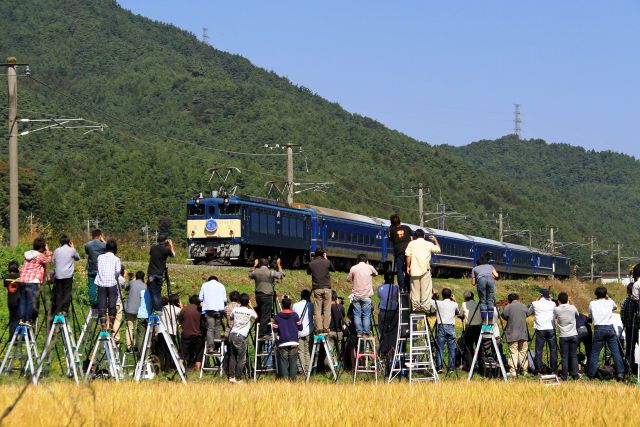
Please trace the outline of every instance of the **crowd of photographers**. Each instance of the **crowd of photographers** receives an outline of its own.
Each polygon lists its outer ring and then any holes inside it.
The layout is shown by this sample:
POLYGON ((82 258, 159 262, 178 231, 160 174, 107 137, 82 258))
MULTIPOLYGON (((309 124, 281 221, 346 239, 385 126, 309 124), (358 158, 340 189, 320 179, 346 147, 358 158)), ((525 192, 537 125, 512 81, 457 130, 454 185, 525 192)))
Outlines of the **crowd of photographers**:
MULTIPOLYGON (((315 335, 324 335, 330 351, 341 365, 353 365, 358 338, 372 337, 373 277, 378 274, 364 255, 360 255, 346 278, 352 285, 348 312, 332 287, 331 274, 335 269, 322 248, 317 249, 307 269, 311 279, 311 288, 302 290, 298 303, 286 295, 278 301, 274 283, 286 276, 278 259, 258 258, 248 275, 255 283, 255 308, 251 304, 249 294, 228 291, 216 276, 210 276, 197 295, 192 295, 184 306, 177 295, 162 296, 167 258, 175 256, 173 243, 161 235, 151 249, 147 272, 127 273, 117 255, 117 241, 105 239, 99 230, 93 230, 91 241, 85 243, 90 306, 97 312, 102 330, 113 332, 117 345, 124 331, 127 352, 141 352, 150 314, 158 314, 171 337, 179 344, 183 364, 199 370, 204 353, 214 355, 224 350, 224 367, 230 382, 241 382, 245 369, 250 337, 254 332, 257 339, 274 343, 280 377, 295 380, 298 373, 310 370, 310 354, 315 335)), ((436 369, 440 371, 469 370, 483 324, 490 324, 500 349, 503 338, 508 346, 507 355, 499 354, 512 376, 528 373, 557 373, 561 379, 577 379, 582 376, 621 379, 638 369, 633 356, 640 326, 640 266, 636 267, 619 315, 613 312, 618 308, 604 287, 598 287, 587 316, 570 304, 567 293, 560 293, 554 301, 548 289, 540 289, 539 298, 527 306, 513 292, 501 311, 494 303, 496 271, 491 265, 490 253, 474 270, 472 280, 479 298, 470 290, 464 292, 464 300, 460 306, 449 288, 443 288, 439 296, 432 288, 429 265, 430 255, 441 251, 436 238, 427 239, 421 229, 414 235, 393 216, 390 237, 396 253, 396 271, 385 273, 384 284, 376 287, 379 300, 377 321, 380 355, 389 362, 393 360, 399 323, 399 294, 408 293, 412 311, 435 316, 436 369), (533 315, 534 337, 530 336, 526 320, 533 315), (462 320, 462 334, 456 332, 456 317, 462 320), (605 350, 604 366, 598 367, 603 346, 605 350), (558 343, 562 367, 558 370, 558 343)), ((61 236, 58 247, 53 253, 43 238, 34 239, 33 250, 25 251, 22 267, 15 261, 9 263, 9 273, 3 280, 8 292, 9 328, 11 335, 19 323, 30 324, 37 321, 40 291, 46 280, 46 265, 56 266, 50 273, 53 283, 48 322, 57 314, 68 315, 72 297, 74 265, 80 257, 69 237, 61 236)), ((173 369, 166 344, 155 336, 148 344, 159 358, 162 369, 173 369)), ((481 340, 480 356, 491 352, 481 340)), ((273 364, 272 357, 261 363, 273 364)))

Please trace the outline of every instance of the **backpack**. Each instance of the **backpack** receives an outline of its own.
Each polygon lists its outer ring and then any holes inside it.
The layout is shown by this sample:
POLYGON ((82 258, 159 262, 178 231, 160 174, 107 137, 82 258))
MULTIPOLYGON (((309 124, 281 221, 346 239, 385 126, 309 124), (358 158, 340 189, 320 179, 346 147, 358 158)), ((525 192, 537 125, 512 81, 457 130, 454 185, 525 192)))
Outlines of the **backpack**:
POLYGON ((609 365, 605 365, 603 366, 598 368, 596 375, 596 379, 597 378, 601 380, 611 380, 615 378, 615 370, 613 366, 609 365))

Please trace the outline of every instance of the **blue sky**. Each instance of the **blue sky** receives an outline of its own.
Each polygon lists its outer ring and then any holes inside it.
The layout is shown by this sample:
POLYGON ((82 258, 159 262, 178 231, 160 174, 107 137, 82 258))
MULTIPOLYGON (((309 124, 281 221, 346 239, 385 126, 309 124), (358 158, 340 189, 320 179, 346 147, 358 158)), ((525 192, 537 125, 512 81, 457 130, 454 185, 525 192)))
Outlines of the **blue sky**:
POLYGON ((463 145, 479 139, 493 139, 513 132, 513 103, 521 104, 522 138, 542 138, 550 142, 563 142, 591 149, 623 152, 639 158, 640 76, 640 1, 471 1, 463 2, 399 1, 319 1, 119 0, 123 7, 158 21, 170 23, 201 36, 203 26, 208 28, 209 43, 219 49, 244 56, 256 65, 276 72, 353 112, 374 118, 389 127, 431 144, 463 145))

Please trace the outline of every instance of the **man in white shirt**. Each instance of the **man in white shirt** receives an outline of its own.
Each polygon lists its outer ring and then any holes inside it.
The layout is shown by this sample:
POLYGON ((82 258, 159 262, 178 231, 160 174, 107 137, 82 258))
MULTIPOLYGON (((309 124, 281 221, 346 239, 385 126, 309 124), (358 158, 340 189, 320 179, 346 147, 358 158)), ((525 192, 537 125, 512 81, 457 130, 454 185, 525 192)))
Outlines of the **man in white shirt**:
POLYGON ((418 311, 427 312, 431 304, 433 289, 430 268, 431 253, 440 253, 441 251, 439 244, 435 236, 428 236, 432 242, 425 241, 425 233, 423 229, 418 229, 415 233, 415 239, 409 242, 405 251, 407 269, 411 277, 411 286, 410 297, 413 311, 418 311))
POLYGON ((202 303, 202 310, 205 314, 207 325, 207 353, 214 353, 215 347, 214 343, 221 338, 222 326, 222 319, 224 316, 224 307, 227 301, 226 290, 223 284, 219 282, 217 276, 210 276, 202 286, 199 295, 199 299, 202 303))
POLYGON ((624 367, 622 358, 620 352, 617 336, 613 326, 613 311, 617 309, 617 305, 608 295, 607 289, 600 285, 595 291, 596 300, 592 301, 589 305, 589 318, 594 327, 592 354, 589 363, 588 376, 593 379, 596 374, 598 366, 598 361, 602 348, 606 342, 613 356, 617 377, 619 381, 624 379, 624 367))
POLYGON ((537 373, 542 373, 542 357, 545 343, 549 344, 550 357, 549 366, 552 373, 557 373, 557 347, 554 317, 554 311, 556 304, 551 299, 549 289, 541 289, 538 299, 531 304, 528 312, 528 316, 535 315, 534 323, 535 335, 535 356, 534 360, 537 373))
POLYGON ((442 301, 432 300, 430 305, 436 310, 436 320, 438 324, 436 339, 437 343, 436 364, 436 368, 439 373, 442 371, 444 360, 443 356, 445 341, 448 348, 448 362, 447 369, 449 373, 455 371, 455 355, 456 349, 455 342, 456 338, 455 327, 455 318, 459 311, 459 307, 449 287, 442 290, 442 301))
POLYGON ((301 320, 303 329, 298 334, 299 338, 298 355, 298 367, 301 372, 307 372, 310 361, 311 342, 313 339, 314 325, 312 320, 314 313, 314 304, 310 302, 311 292, 307 289, 301 291, 301 300, 293 305, 293 311, 298 314, 301 320))

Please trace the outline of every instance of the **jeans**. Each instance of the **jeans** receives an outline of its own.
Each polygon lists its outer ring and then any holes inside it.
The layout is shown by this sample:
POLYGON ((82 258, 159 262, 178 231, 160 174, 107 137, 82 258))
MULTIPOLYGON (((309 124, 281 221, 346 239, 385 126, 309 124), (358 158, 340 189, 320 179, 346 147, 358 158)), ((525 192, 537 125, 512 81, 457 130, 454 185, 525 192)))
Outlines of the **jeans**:
POLYGON ((600 353, 605 343, 607 344, 613 357, 617 375, 624 375, 624 367, 622 358, 620 354, 618 342, 615 331, 612 325, 595 325, 594 328, 592 353, 589 362, 589 369, 588 374, 591 378, 596 375, 600 353))
POLYGON ((448 364, 447 368, 450 370, 455 370, 455 343, 456 337, 454 325, 444 324, 439 324, 436 337, 437 343, 436 364, 437 370, 443 367, 443 358, 445 342, 446 342, 448 349, 448 364))
POLYGON ((566 379, 569 375, 575 379, 578 375, 577 350, 579 342, 578 335, 568 337, 560 337, 559 342, 562 365, 561 378, 566 379))
POLYGON ((214 347, 215 340, 219 340, 221 336, 223 312, 213 311, 206 311, 207 334, 206 337, 208 347, 214 347))
POLYGON ((73 278, 58 279, 56 278, 54 283, 53 294, 51 298, 52 302, 52 314, 68 313, 69 308, 71 301, 73 278))
POLYGON ((477 278, 477 291, 479 299, 479 311, 488 311, 492 312, 494 308, 495 290, 495 280, 489 277, 484 276, 477 278))
POLYGON ((380 354, 384 355, 389 352, 393 352, 395 348, 398 324, 398 310, 386 310, 380 309, 378 316, 378 321, 380 336, 380 354))
POLYGON ((394 264, 396 269, 397 279, 397 283, 402 293, 403 292, 408 292, 409 288, 407 281, 408 275, 406 269, 406 257, 404 253, 399 255, 394 258, 394 264))
POLYGON ((371 319, 372 302, 371 298, 364 298, 354 297, 352 303, 354 307, 354 320, 357 334, 362 334, 367 335, 370 333, 371 319))
POLYGON ((150 293, 152 305, 152 312, 161 311, 163 306, 161 292, 162 294, 163 276, 161 275, 149 275, 148 278, 147 286, 150 293))
POLYGON ((90 304, 92 308, 97 308, 97 291, 95 283, 95 279, 97 275, 97 272, 87 272, 88 282, 88 288, 89 298, 90 304))
POLYGON ((100 318, 101 323, 105 323, 105 318, 107 315, 110 319, 110 323, 113 324, 117 313, 116 305, 118 298, 117 286, 104 287, 98 286, 98 311, 100 318))
POLYGON ((37 293, 38 285, 34 283, 20 283, 19 288, 20 293, 19 308, 19 316, 22 321, 32 321, 33 314, 34 308, 34 303, 37 304, 37 293))
POLYGON ((592 337, 592 333, 591 326, 582 326, 577 329, 578 333, 579 342, 578 347, 578 351, 580 348, 580 344, 584 344, 585 350, 585 362, 583 368, 583 372, 586 372, 588 370, 589 362, 591 357, 593 340, 592 337))
POLYGON ((544 344, 548 342, 550 349, 550 365, 549 367, 553 373, 557 373, 557 347, 555 330, 551 329, 547 330, 535 330, 535 367, 538 374, 541 374, 542 364, 542 359, 544 348, 544 344))
POLYGON ((231 333, 229 337, 230 345, 229 354, 230 352, 228 376, 236 379, 237 380, 241 380, 243 375, 244 367, 246 361, 248 342, 247 338, 235 333, 231 333))
POLYGON ((297 368, 298 350, 297 346, 287 346, 285 347, 279 347, 278 350, 279 374, 280 378, 284 379, 288 378, 292 381, 296 381, 297 372, 297 368))

